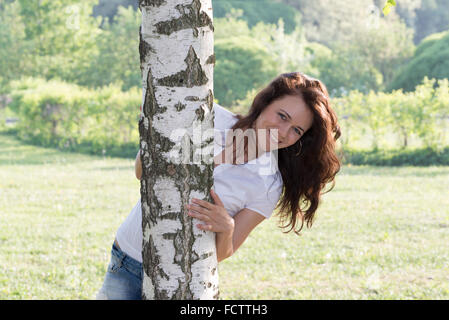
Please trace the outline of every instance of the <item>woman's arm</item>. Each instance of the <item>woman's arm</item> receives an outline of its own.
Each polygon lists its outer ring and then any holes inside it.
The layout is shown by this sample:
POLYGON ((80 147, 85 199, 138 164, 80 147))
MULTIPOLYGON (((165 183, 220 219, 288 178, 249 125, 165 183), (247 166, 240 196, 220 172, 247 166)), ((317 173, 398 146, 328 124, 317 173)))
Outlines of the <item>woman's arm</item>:
POLYGON ((142 172, 142 166, 140 154, 140 148, 139 151, 137 153, 135 161, 135 174, 137 179, 140 180, 141 180, 142 172))
POLYGON ((233 217, 234 221, 234 227, 231 233, 216 233, 216 240, 217 258, 219 262, 229 257, 236 252, 238 248, 242 245, 252 230, 265 219, 262 215, 250 209, 245 208, 240 211, 233 217))
POLYGON ((260 223, 265 219, 262 215, 250 209, 245 208, 241 210, 232 218, 225 208, 219 197, 211 189, 211 194, 215 204, 205 201, 197 199, 192 199, 193 204, 187 206, 187 214, 205 223, 196 225, 201 230, 211 231, 216 233, 216 244, 217 258, 219 262, 231 256, 241 245, 245 240, 251 231, 260 223))

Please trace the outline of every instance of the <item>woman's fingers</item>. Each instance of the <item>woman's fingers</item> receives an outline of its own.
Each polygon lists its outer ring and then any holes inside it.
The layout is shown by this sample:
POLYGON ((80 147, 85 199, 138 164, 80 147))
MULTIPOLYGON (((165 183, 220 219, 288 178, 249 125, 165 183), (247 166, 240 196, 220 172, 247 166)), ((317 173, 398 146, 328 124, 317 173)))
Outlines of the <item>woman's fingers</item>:
POLYGON ((210 219, 207 215, 194 212, 190 211, 188 211, 188 215, 194 218, 196 218, 202 221, 209 222, 210 220, 210 219))
POLYGON ((197 224, 197 227, 202 230, 208 231, 212 231, 212 225, 202 224, 197 224))
POLYGON ((186 208, 191 211, 196 212, 203 214, 205 214, 205 215, 209 213, 209 210, 197 205, 187 205, 186 208))
POLYGON ((197 205, 201 206, 208 209, 212 209, 214 205, 212 205, 212 204, 208 202, 203 200, 197 199, 193 198, 195 199, 192 199, 192 202, 197 205))

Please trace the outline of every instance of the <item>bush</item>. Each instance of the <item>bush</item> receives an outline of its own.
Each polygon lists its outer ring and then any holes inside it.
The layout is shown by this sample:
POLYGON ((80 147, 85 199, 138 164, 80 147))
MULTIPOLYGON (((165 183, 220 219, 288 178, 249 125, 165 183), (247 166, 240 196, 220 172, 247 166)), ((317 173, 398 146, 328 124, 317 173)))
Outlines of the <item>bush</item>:
POLYGON ((277 74, 275 67, 275 62, 265 48, 259 42, 249 37, 241 36, 227 39, 217 40, 215 44, 216 63, 214 73, 214 93, 220 104, 228 106, 232 105, 236 100, 244 98, 249 90, 267 83, 273 79, 277 74))
POLYGON ((432 35, 424 39, 420 45, 417 48, 414 55, 410 61, 395 77, 388 87, 389 91, 402 88, 406 91, 411 91, 426 77, 440 79, 449 78, 449 31, 438 34, 432 35))
POLYGON ((357 91, 352 91, 348 94, 339 98, 333 98, 332 102, 339 118, 342 130, 342 148, 353 148, 353 144, 363 133, 361 128, 367 128, 371 134, 371 147, 375 149, 379 147, 391 147, 391 138, 393 134, 399 138, 395 145, 404 148, 410 147, 410 137, 417 137, 423 146, 434 149, 442 148, 447 145, 447 141, 449 113, 449 83, 447 79, 438 81, 425 78, 422 84, 416 87, 415 91, 404 93, 401 89, 388 94, 381 92, 377 93, 371 92, 365 95, 357 91))
POLYGON ((393 166, 404 166, 408 165, 412 166, 449 165, 449 147, 447 147, 442 150, 437 150, 430 148, 419 148, 411 150, 397 149, 393 150, 377 149, 366 151, 348 149, 340 151, 340 156, 344 165, 350 164, 355 165, 393 166))
POLYGON ((292 7, 288 5, 270 0, 244 1, 226 1, 222 0, 220 1, 212 1, 214 14, 214 18, 222 18, 228 15, 233 10, 242 10, 242 14, 241 18, 247 22, 250 27, 254 26, 259 22, 263 22, 269 24, 276 24, 279 18, 282 18, 285 22, 286 33, 289 33, 293 31, 297 23, 297 18, 298 12, 292 7))
POLYGON ((134 154, 138 148, 139 140, 138 126, 139 108, 141 101, 141 96, 137 87, 123 93, 117 85, 112 85, 96 90, 89 89, 55 80, 47 81, 40 79, 27 78, 19 81, 11 82, 12 98, 11 109, 15 111, 20 119, 17 125, 18 137, 26 141, 46 146, 54 146, 62 149, 75 150, 96 154, 110 154, 113 150, 115 155, 129 155, 131 148, 134 154))

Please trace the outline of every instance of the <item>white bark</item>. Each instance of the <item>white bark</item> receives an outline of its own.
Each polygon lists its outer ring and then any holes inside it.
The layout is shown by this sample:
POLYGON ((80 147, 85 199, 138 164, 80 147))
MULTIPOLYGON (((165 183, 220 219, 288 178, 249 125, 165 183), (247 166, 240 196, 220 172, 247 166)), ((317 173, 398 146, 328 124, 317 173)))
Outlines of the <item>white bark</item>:
POLYGON ((213 66, 214 60, 213 45, 212 5, 210 0, 139 0, 142 17, 140 48, 143 86, 142 101, 142 111, 139 127, 141 139, 143 174, 141 182, 143 243, 143 261, 144 273, 142 298, 147 299, 218 299, 218 275, 214 233, 201 231, 194 226, 197 222, 184 214, 184 205, 190 203, 193 197, 211 201, 209 191, 212 185, 212 161, 193 162, 192 147, 210 147, 213 141, 206 135, 195 136, 193 126, 200 126, 203 132, 213 128, 213 66), (182 136, 186 133, 188 138, 182 136))

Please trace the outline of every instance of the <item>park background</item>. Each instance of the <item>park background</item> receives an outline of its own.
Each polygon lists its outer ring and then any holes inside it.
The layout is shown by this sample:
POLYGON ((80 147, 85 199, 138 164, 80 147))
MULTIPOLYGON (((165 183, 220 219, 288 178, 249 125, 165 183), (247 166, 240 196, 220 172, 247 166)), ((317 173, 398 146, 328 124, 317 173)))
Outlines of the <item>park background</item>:
MULTIPOLYGON (((217 103, 235 112, 245 113, 257 91, 279 73, 299 71, 324 81, 343 130, 337 148, 344 164, 332 191, 324 195, 313 228, 301 231, 302 235, 283 234, 274 216, 256 229, 237 253, 219 265, 221 299, 449 299, 449 254, 447 247, 449 226, 449 0, 399 0, 386 17, 383 13, 384 0, 277 0, 213 0, 216 62, 214 72, 214 92, 217 103)), ((138 53, 140 16, 136 1, 71 0, 61 1, 1 0, 0 5, 0 299, 93 299, 103 280, 116 230, 140 197, 140 182, 134 177, 133 162, 139 143, 138 123, 141 99, 140 59, 138 53)))

